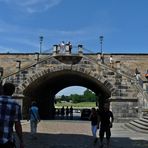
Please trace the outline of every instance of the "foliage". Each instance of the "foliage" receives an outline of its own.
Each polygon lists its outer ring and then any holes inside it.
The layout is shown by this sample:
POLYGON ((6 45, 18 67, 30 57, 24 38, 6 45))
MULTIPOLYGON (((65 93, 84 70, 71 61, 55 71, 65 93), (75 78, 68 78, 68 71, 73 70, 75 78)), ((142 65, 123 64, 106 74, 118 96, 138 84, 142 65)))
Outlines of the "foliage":
POLYGON ((84 95, 72 94, 70 96, 66 96, 62 95, 60 99, 57 100, 57 102, 62 102, 63 101, 68 102, 72 101, 73 103, 86 102, 95 102, 96 101, 96 97, 95 93, 94 93, 88 89, 86 89, 83 94, 84 95))

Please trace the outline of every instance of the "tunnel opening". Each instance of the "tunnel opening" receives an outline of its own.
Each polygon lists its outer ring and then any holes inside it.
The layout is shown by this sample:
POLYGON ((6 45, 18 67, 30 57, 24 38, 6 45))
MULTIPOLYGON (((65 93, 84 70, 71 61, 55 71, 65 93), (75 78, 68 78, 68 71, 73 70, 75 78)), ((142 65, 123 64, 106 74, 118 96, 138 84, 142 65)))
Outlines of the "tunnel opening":
POLYGON ((60 120, 89 120, 89 118, 92 106, 93 108, 97 108, 96 100, 97 98, 94 92, 93 92, 87 88, 79 86, 69 86, 71 87, 66 87, 56 94, 55 99, 54 110, 54 114, 53 119, 60 120))
POLYGON ((46 74, 40 77, 34 81, 25 88, 24 92, 23 92, 25 97, 27 98, 24 105, 26 111, 27 111, 31 103, 31 101, 35 100, 37 103, 39 108, 41 119, 48 119, 52 118, 53 114, 55 98, 55 95, 61 90, 67 87, 74 86, 81 86, 87 88, 91 90, 96 94, 97 98, 96 102, 100 109, 103 105, 108 99, 111 95, 111 93, 109 89, 102 83, 97 79, 87 74, 81 72, 68 70, 63 70, 61 71, 57 71, 49 73, 51 74, 46 74))

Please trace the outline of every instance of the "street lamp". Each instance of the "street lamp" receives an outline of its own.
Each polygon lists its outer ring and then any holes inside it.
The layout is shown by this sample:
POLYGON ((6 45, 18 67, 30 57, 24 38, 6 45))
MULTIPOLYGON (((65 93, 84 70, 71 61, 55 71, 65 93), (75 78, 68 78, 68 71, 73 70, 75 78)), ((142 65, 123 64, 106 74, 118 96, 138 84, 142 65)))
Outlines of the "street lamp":
POLYGON ((43 36, 40 36, 40 54, 42 52, 42 48, 43 36))
POLYGON ((100 39, 101 51, 101 56, 102 54, 102 48, 103 38, 105 37, 101 36, 100 35, 100 39))
POLYGON ((35 60, 38 62, 39 60, 39 53, 37 52, 35 52, 36 58, 35 60))

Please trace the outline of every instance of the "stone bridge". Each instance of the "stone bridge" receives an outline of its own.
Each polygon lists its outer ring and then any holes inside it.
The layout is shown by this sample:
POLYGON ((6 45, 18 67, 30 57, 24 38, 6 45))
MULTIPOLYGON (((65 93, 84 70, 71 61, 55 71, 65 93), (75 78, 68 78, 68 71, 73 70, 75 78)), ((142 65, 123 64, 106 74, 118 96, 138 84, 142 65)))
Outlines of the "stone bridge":
MULTIPOLYGON (((52 117, 53 112, 55 95, 61 90, 67 87, 72 86, 82 86, 87 88, 91 90, 95 93, 97 97, 96 104, 101 108, 105 102, 111 101, 111 107, 114 113, 117 120, 121 118, 137 117, 139 110, 137 110, 137 107, 141 108, 147 104, 147 94, 143 93, 143 89, 132 76, 130 72, 122 66, 119 60, 116 61, 113 68, 97 59, 97 55, 88 54, 84 54, 81 49, 78 54, 62 53, 56 53, 54 49, 52 54, 43 54, 41 58, 38 53, 35 61, 30 56, 28 59, 24 57, 16 61, 19 64, 15 70, 11 68, 11 73, 6 73, 4 68, 3 84, 5 81, 12 82, 16 85, 16 89, 15 96, 18 98, 22 98, 23 102, 23 112, 26 116, 29 107, 32 100, 36 100, 38 104, 40 111, 41 117, 44 119, 48 119, 52 117), (21 66, 21 59, 28 63, 21 66)), ((12 57, 10 60, 12 64, 12 57)), ((36 56, 34 53, 32 56, 36 56)))

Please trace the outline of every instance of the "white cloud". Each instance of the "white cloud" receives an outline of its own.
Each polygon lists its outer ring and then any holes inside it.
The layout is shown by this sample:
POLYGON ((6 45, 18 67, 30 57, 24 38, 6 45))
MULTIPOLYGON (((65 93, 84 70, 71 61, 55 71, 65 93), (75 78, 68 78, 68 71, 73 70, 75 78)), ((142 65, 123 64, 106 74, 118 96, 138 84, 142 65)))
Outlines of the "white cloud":
POLYGON ((62 0, 12 0, 14 1, 10 0, 0 0, 0 2, 6 3, 12 5, 16 5, 20 7, 16 7, 21 9, 19 10, 24 10, 28 12, 28 13, 32 13, 45 11, 48 10, 48 9, 53 7, 61 3, 62 0))

